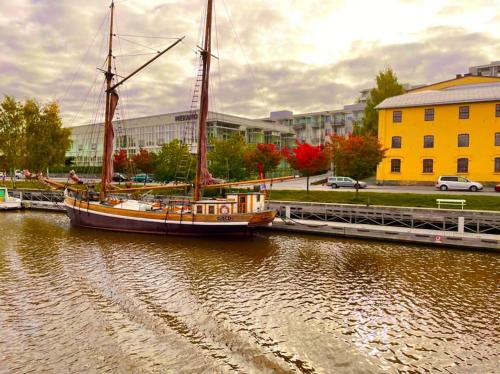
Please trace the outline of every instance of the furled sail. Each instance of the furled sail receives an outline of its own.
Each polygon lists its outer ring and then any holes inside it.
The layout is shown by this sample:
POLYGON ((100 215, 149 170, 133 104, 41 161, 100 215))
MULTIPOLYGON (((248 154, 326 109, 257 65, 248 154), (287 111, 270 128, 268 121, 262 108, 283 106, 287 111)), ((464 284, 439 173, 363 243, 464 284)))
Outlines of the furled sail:
POLYGON ((111 184, 112 180, 113 170, 113 156, 112 158, 114 152, 113 148, 114 136, 114 132, 112 122, 116 108, 118 103, 119 97, 116 91, 112 90, 110 93, 109 111, 107 120, 105 122, 106 126, 108 126, 107 131, 105 131, 106 136, 104 142, 105 140, 105 149, 106 151, 105 158, 103 161, 107 165, 105 178, 106 184, 111 184))

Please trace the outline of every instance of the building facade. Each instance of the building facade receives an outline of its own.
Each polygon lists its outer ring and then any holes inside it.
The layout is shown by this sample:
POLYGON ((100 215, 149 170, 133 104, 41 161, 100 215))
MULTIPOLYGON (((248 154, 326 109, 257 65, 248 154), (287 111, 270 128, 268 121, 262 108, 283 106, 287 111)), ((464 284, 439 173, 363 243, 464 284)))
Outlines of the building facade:
POLYGON ((500 61, 494 61, 489 64, 469 67, 469 74, 479 76, 483 76, 500 77, 500 61))
POLYGON ((387 99, 377 106, 379 113, 379 124, 378 135, 383 147, 387 149, 386 158, 378 165, 377 182, 389 184, 410 184, 415 183, 432 184, 442 175, 459 175, 480 182, 500 182, 500 78, 468 75, 411 90, 405 94, 387 99))
MULTIPOLYGON (((192 153, 196 153, 197 147, 197 126, 198 114, 194 112, 179 112, 124 120, 113 121, 115 149, 125 149, 130 156, 138 153, 140 148, 153 152, 158 152, 162 145, 178 139, 188 144, 192 153)), ((293 145, 295 141, 295 135, 289 127, 275 122, 256 120, 214 112, 209 112, 208 119, 208 138, 226 139, 234 133, 241 133, 249 144, 264 143, 271 143, 280 148, 293 145)), ((73 157, 75 166, 96 166, 102 164, 103 142, 103 123, 95 125, 88 125, 72 127, 72 148, 67 152, 67 157, 73 157)))
POLYGON ((360 92, 360 96, 355 104, 344 105, 342 109, 330 110, 298 114, 294 114, 292 111, 284 110, 271 112, 269 117, 262 120, 274 122, 287 127, 295 134, 297 141, 304 142, 314 145, 324 144, 328 141, 331 134, 336 134, 344 136, 352 132, 356 124, 361 124, 364 117, 364 110, 366 106, 367 97, 369 96, 369 89, 365 89, 360 92))

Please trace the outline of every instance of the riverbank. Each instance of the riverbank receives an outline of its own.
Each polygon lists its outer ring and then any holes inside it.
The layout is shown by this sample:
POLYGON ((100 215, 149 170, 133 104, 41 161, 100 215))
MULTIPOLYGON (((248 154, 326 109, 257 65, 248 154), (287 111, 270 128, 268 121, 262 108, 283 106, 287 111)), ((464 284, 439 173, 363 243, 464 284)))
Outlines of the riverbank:
POLYGON ((309 191, 311 192, 296 190, 276 190, 272 189, 271 196, 272 200, 327 203, 352 204, 389 206, 427 208, 437 208, 436 199, 463 199, 467 201, 464 209, 471 210, 479 210, 500 211, 500 196, 481 196, 480 192, 473 196, 469 195, 465 196, 458 192, 456 195, 428 194, 398 193, 387 193, 360 191, 357 197, 355 191, 309 191))

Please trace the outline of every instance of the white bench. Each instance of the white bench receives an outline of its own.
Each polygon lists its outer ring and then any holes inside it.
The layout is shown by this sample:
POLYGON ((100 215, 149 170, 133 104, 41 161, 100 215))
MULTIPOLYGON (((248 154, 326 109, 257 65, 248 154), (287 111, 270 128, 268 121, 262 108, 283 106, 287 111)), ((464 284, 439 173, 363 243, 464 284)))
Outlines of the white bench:
POLYGON ((436 203, 437 203, 439 210, 441 207, 441 205, 446 205, 461 206, 462 211, 463 209, 466 204, 466 200, 464 199, 436 199, 436 203))

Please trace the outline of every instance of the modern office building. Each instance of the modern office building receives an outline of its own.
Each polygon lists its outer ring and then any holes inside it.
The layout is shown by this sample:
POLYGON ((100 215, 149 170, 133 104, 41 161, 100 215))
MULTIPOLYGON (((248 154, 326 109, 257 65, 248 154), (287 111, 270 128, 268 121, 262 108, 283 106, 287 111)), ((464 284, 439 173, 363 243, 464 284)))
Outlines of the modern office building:
POLYGON ((426 184, 434 183, 440 175, 457 175, 481 182, 500 182, 500 77, 491 77, 466 75, 411 90, 405 94, 389 98, 377 106, 379 113, 379 122, 378 135, 383 147, 388 149, 385 159, 378 165, 377 180, 382 183, 391 184, 421 183, 426 184))
MULTIPOLYGON (((129 155, 135 155, 141 148, 157 153, 163 145, 175 139, 184 140, 190 147, 190 152, 195 153, 197 148, 197 126, 198 114, 194 112, 179 112, 117 121, 113 121, 115 136, 115 149, 125 149, 129 155)), ((295 135, 289 127, 275 122, 250 119, 221 113, 209 112, 208 121, 208 136, 213 138, 224 139, 237 132, 241 133, 250 144, 261 143, 272 143, 279 147, 292 146, 295 142, 295 135)), ((67 155, 73 157, 75 165, 100 165, 102 160, 103 146, 103 123, 96 125, 88 125, 72 127, 72 146, 67 155)))

